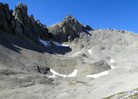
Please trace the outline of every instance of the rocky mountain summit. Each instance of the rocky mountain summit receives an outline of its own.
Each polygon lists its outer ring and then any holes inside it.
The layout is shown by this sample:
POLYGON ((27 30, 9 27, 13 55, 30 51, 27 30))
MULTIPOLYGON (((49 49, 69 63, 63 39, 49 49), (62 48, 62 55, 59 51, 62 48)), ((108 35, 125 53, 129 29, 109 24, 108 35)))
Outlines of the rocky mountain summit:
POLYGON ((27 10, 27 6, 22 3, 18 3, 13 10, 9 10, 8 4, 4 4, 0 3, 0 99, 85 99, 83 98, 92 99, 120 99, 132 97, 137 97, 137 87, 138 80, 136 79, 138 74, 138 63, 137 59, 138 55, 138 34, 130 31, 123 30, 109 29, 111 28, 103 29, 94 29, 87 25, 83 26, 76 18, 69 14, 61 21, 49 26, 44 25, 38 20, 34 19, 33 15, 28 15, 27 10))
POLYGON ((85 26, 85 27, 80 23, 71 15, 69 14, 70 15, 66 15, 64 19, 60 22, 54 24, 50 26, 48 26, 49 31, 55 36, 57 41, 63 42, 67 41, 71 41, 75 38, 78 38, 81 32, 87 32, 88 30, 92 30, 92 28, 88 25, 85 26))

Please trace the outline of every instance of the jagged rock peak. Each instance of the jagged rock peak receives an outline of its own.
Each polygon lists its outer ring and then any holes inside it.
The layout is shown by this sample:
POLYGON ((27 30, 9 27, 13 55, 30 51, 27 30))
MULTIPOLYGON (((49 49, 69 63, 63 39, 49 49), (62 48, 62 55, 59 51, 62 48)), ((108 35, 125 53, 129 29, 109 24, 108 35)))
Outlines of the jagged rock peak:
POLYGON ((82 32, 83 32, 83 28, 82 24, 81 24, 71 15, 69 14, 65 16, 65 18, 61 21, 48 27, 49 31, 57 38, 55 40, 62 42, 69 41, 71 41, 75 38, 79 37, 79 33, 82 32))
POLYGON ((55 40, 60 42, 64 42, 69 41, 69 42, 74 40, 74 39, 79 37, 81 33, 84 33, 89 34, 88 31, 94 30, 89 26, 87 24, 85 28, 82 23, 80 23, 75 19, 77 18, 74 18, 71 14, 67 14, 69 15, 66 15, 64 19, 61 21, 57 23, 50 26, 48 26, 48 28, 50 32, 51 33, 55 36, 55 40))
POLYGON ((0 31, 7 32, 5 33, 10 33, 16 35, 17 37, 24 38, 28 38, 35 42, 39 42, 38 38, 45 39, 49 39, 48 36, 48 31, 45 25, 44 25, 39 22, 38 24, 35 20, 33 16, 33 15, 28 16, 27 11, 27 7, 26 5, 22 3, 18 3, 15 7, 13 11, 11 10, 9 10, 8 4, 6 4, 0 3, 0 31))
POLYGON ((63 23, 67 23, 72 25, 81 24, 76 20, 78 19, 74 18, 71 14, 67 14, 63 20, 62 21, 63 23))
POLYGON ((26 20, 27 21, 28 21, 27 18, 28 17, 27 10, 27 6, 26 5, 22 3, 18 3, 15 7, 12 14, 15 18, 16 20, 24 24, 26 20))
POLYGON ((4 6, 5 8, 9 9, 9 6, 6 2, 5 4, 1 3, 0 4, 0 8, 4 6))
POLYGON ((68 20, 75 19, 71 14, 67 14, 64 19, 64 20, 68 20))
POLYGON ((20 3, 20 2, 14 7, 17 8, 18 8, 27 13, 27 5, 23 3, 20 3))

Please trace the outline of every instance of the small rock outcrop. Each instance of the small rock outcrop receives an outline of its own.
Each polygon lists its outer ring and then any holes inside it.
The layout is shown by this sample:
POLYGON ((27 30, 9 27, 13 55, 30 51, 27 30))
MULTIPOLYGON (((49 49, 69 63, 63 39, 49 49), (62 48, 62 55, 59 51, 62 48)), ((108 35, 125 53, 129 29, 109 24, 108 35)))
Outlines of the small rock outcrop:
POLYGON ((92 26, 87 25, 86 24, 84 28, 89 31, 90 31, 94 30, 90 27, 92 26))
POLYGON ((97 62, 96 62, 91 65, 92 67, 91 71, 89 71, 93 74, 99 73, 105 71, 110 70, 111 69, 110 65, 105 62, 106 61, 101 60, 97 62))
POLYGON ((92 63, 93 64, 86 64, 81 67, 79 67, 79 70, 78 75, 83 76, 91 75, 100 73, 111 69, 110 65, 105 62, 106 61, 101 60, 100 61, 92 63))
POLYGON ((48 74, 46 73, 50 72, 50 68, 43 66, 44 67, 40 66, 37 66, 38 73, 44 74, 48 74))
POLYGON ((72 15, 68 14, 69 15, 66 15, 64 19, 60 22, 57 23, 50 26, 48 26, 49 31, 54 35, 56 39, 55 40, 62 42, 67 41, 71 41, 75 38, 79 37, 79 35, 82 31, 83 32, 87 31, 83 25, 76 20, 72 15))

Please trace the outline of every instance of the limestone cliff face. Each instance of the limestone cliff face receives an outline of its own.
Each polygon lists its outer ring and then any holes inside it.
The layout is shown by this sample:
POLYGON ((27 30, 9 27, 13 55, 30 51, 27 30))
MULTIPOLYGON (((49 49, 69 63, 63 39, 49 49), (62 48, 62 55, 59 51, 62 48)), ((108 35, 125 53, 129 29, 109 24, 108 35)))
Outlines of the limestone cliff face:
POLYGON ((13 20, 13 18, 11 14, 11 10, 10 12, 8 4, 4 4, 0 3, 0 30, 3 31, 11 33, 13 29, 14 28, 12 24, 13 20))
POLYGON ((22 3, 18 3, 15 7, 13 11, 11 10, 10 12, 8 5, 9 4, 4 4, 0 3, 0 30, 8 33, 11 33, 17 36, 22 38, 26 37, 36 42, 38 41, 38 38, 44 39, 44 40, 48 39, 48 31, 45 25, 41 24, 38 20, 36 22, 34 19, 33 15, 28 16, 27 11, 27 7, 26 5, 22 3))

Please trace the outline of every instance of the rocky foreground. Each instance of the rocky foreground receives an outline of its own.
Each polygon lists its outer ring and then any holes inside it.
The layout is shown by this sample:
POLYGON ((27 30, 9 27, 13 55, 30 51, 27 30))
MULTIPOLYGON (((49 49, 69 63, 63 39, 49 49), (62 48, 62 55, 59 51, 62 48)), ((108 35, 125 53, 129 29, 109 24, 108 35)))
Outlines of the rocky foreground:
POLYGON ((133 99, 137 98, 138 78, 137 80, 138 70, 138 34, 136 33, 124 30, 108 29, 93 29, 88 25, 84 26, 75 19, 72 15, 68 15, 61 21, 49 26, 42 24, 39 20, 35 20, 32 15, 27 15, 27 6, 22 3, 18 3, 13 10, 9 10, 8 4, 4 4, 0 3, 0 99, 85 99, 83 98, 90 99, 133 99))

